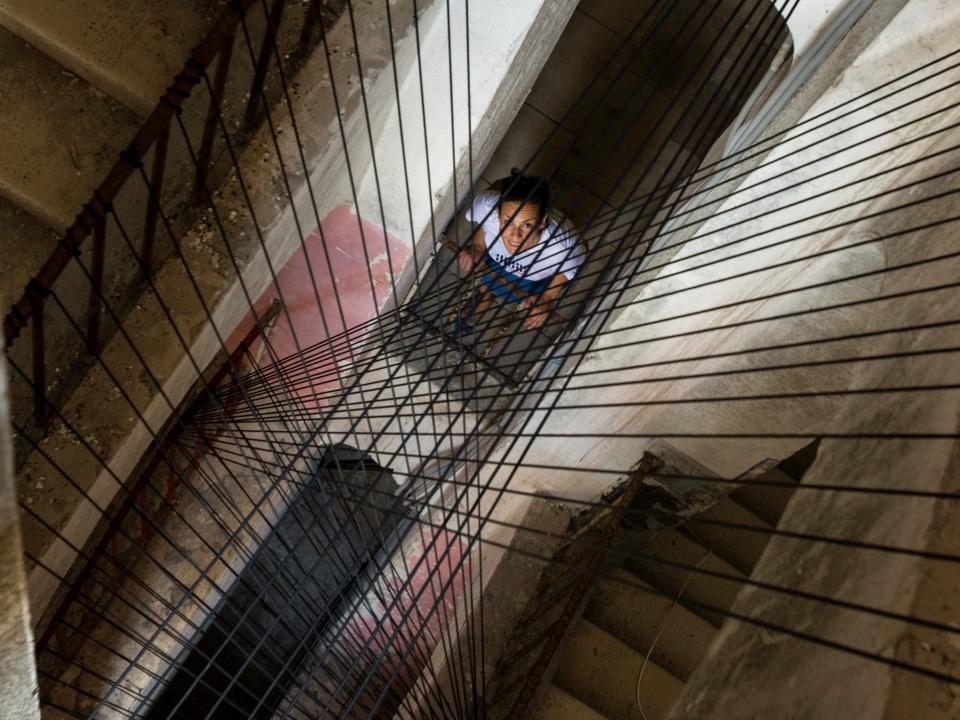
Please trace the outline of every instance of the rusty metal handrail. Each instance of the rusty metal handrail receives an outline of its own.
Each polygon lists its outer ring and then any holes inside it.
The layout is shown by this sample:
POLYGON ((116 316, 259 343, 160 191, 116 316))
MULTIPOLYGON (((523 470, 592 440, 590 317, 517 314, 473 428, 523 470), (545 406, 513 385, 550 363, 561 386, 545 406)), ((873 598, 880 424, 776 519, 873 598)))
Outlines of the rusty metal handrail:
MULTIPOLYGON (((174 470, 172 450, 182 430, 176 419, 191 414, 201 400, 203 389, 218 388, 225 382, 237 382, 232 376, 245 355, 279 313, 280 305, 275 301, 265 312, 260 323, 255 324, 232 352, 222 351, 212 364, 217 370, 209 379, 199 378, 184 400, 184 411, 175 413, 153 444, 152 449, 145 457, 149 458, 133 483, 122 490, 122 498, 115 509, 105 511, 102 520, 105 525, 103 533, 91 551, 82 560, 82 565, 65 592, 46 626, 34 645, 35 656, 39 659, 53 642, 57 646, 54 655, 62 672, 72 662, 83 638, 93 626, 98 616, 96 609, 78 602, 95 575, 94 571, 99 561, 108 551, 113 563, 123 554, 117 550, 118 539, 137 540, 141 548, 147 545, 174 506, 176 496, 184 479, 192 475, 198 465, 204 439, 201 431, 201 439, 181 477, 174 470), (163 489, 154 486, 150 481, 163 464, 169 468, 163 479, 163 489), (149 486, 159 501, 157 508, 151 511, 143 496, 149 486), (71 623, 63 622, 72 604, 81 607, 80 617, 71 623), (133 527, 128 532, 123 529, 129 521, 133 527)), ((114 591, 119 585, 119 579, 106 572, 106 581, 114 591)))
MULTIPOLYGON (((3 330, 7 351, 32 319, 34 407, 35 420, 42 425, 46 416, 46 368, 43 313, 44 303, 54 284, 73 259, 79 257, 81 248, 88 235, 95 235, 86 334, 88 347, 99 348, 101 325, 101 289, 103 274, 106 220, 114 201, 133 174, 143 168, 143 159, 152 148, 151 187, 141 248, 141 269, 144 274, 150 273, 151 269, 170 129, 174 115, 180 113, 184 102, 204 79, 207 69, 216 59, 218 63, 211 90, 211 101, 206 118, 199 150, 194 183, 194 200, 201 196, 210 163, 215 132, 238 25, 256 0, 230 0, 206 37, 199 43, 129 144, 119 157, 36 275, 28 282, 23 294, 4 317, 3 330)), ((255 70, 244 119, 244 130, 252 130, 257 120, 257 102, 262 92, 270 58, 285 0, 274 0, 255 70)), ((312 0, 304 21, 297 47, 298 54, 308 46, 313 34, 313 26, 322 19, 317 0, 312 0)))
POLYGON ((551 663, 582 606, 589 590, 594 582, 594 576, 606 558, 608 549, 619 531, 623 512, 610 513, 613 509, 629 507, 639 493, 644 477, 658 468, 662 463, 656 456, 646 453, 629 474, 629 479, 621 494, 605 509, 601 511, 564 541, 563 549, 581 540, 585 532, 596 531, 600 534, 589 546, 591 551, 580 561, 568 568, 551 586, 574 571, 576 579, 544 604, 537 605, 537 612, 541 614, 565 600, 564 606, 558 617, 533 639, 511 654, 511 665, 539 648, 536 658, 527 668, 499 690, 493 704, 513 697, 514 701, 504 717, 520 720, 528 713, 551 663), (601 520, 608 521, 601 528, 601 520))

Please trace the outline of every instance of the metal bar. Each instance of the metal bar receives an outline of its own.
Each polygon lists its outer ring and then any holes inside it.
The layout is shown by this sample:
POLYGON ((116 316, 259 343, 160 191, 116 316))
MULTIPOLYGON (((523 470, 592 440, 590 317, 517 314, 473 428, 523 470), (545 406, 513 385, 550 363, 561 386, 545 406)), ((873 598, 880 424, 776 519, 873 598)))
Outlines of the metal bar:
MULTIPOLYGON (((98 188, 96 195, 106 203, 113 201, 136 168, 135 162, 146 155, 192 90, 201 79, 200 68, 206 68, 234 33, 241 16, 257 0, 233 0, 226 8, 207 36, 194 50, 190 60, 176 77, 172 84, 98 188)), ((89 231, 85 229, 96 224, 96 213, 88 205, 80 214, 33 280, 46 291, 50 288, 76 253, 89 231)), ((26 291, 4 319, 4 333, 7 349, 11 346, 32 315, 35 308, 26 291)))
MULTIPOLYGON (((606 555, 606 551, 619 529, 621 516, 616 513, 604 530, 598 542, 598 549, 586 564, 583 579, 571 593, 567 603, 550 636, 546 641, 537 659, 529 670, 526 680, 508 716, 512 718, 523 717, 537 690, 551 660, 558 648, 567 629, 574 619, 589 589, 593 583, 593 575, 606 555)), ((632 474, 632 478, 620 499, 621 504, 628 507, 639 491, 642 479, 645 474, 656 470, 660 462, 654 455, 646 454, 632 474)))
POLYGON ((312 40, 314 27, 318 22, 322 22, 322 12, 320 4, 317 0, 310 0, 307 13, 296 47, 295 54, 300 57, 304 57, 309 48, 312 40))
MULTIPOLYGON (((179 430, 174 428, 157 448, 113 517, 111 523, 68 590, 53 616, 51 621, 35 645, 35 652, 38 657, 47 646, 57 627, 56 618, 67 617, 67 611, 83 586, 88 570, 94 567, 115 536, 116 528, 119 528, 145 488, 149 479, 159 466, 162 459, 172 447, 179 430)), ((259 335, 260 331, 260 323, 254 326, 206 384, 213 386, 220 383, 229 371, 231 364, 235 364, 259 335)), ((266 313, 279 312, 279 306, 274 304, 266 313)), ((169 487, 170 479, 168 477, 168 493, 176 489, 169 487)), ((199 382, 205 382, 200 377, 199 382)))
MULTIPOLYGON (((58 619, 68 617, 67 612, 80 594, 88 577, 88 573, 98 562, 100 558, 108 549, 115 536, 112 530, 115 525, 110 525, 90 554, 85 564, 71 584, 48 625, 35 644, 35 654, 38 658, 47 647, 52 636, 59 633, 58 619)), ((118 528, 133 507, 148 479, 159 465, 162 453, 167 452, 171 444, 168 440, 153 455, 145 468, 114 516, 113 521, 118 528)))
POLYGON ((516 380, 491 363, 485 358, 478 354, 468 345, 459 338, 453 336, 445 332, 431 321, 418 314, 417 311, 411 308, 406 308, 409 315, 413 316, 429 329, 436 333, 441 338, 441 342, 453 344, 458 349, 465 353, 475 362, 485 367, 499 377, 503 383, 511 386, 515 385, 516 380))
POLYGON ((265 81, 275 35, 281 21, 286 0, 274 0, 261 46, 244 118, 244 131, 251 131, 257 121, 260 98, 265 81))
POLYGON ((141 266, 145 274, 149 274, 152 269, 157 224, 160 208, 159 203, 160 201, 165 170, 169 137, 169 125, 161 132, 155 144, 151 177, 151 183, 156 192, 149 194, 144 233, 141 248, 141 266))
MULTIPOLYGON (((496 276, 492 270, 483 268, 475 268, 473 272, 478 279, 487 276, 496 277, 515 294, 529 296, 521 290, 512 282, 501 276, 496 276)), ((444 233, 438 237, 442 246, 455 255, 454 263, 459 255, 461 248, 449 236, 444 233)), ((560 326, 563 330, 567 330, 568 322, 567 318, 553 311, 548 311, 546 322, 551 322, 560 326)))
POLYGON ((87 339, 88 346, 94 352, 98 351, 100 346, 101 312, 102 306, 101 302, 105 257, 106 231, 106 219, 104 215, 100 215, 95 223, 90 276, 90 287, 88 303, 87 326, 87 339))
POLYGON ((544 628, 536 633, 534 637, 521 645, 518 649, 511 653, 505 665, 511 666, 534 649, 540 646, 546 637, 555 631, 559 624, 566 621, 562 614, 557 619, 551 622, 544 628))
POLYGON ((43 312, 44 296, 48 291, 32 279, 28 285, 25 297, 30 313, 34 320, 32 327, 32 371, 34 386, 34 419, 38 427, 43 427, 47 415, 45 397, 46 386, 44 328, 44 317, 43 312))
MULTIPOLYGON (((210 96, 210 103, 207 114, 197 161, 196 174, 193 191, 193 200, 197 201, 202 198, 207 181, 207 172, 211 158, 218 118, 235 42, 235 27, 234 32, 220 53, 210 96)), ((153 185, 159 195, 159 190, 155 179, 153 185)))

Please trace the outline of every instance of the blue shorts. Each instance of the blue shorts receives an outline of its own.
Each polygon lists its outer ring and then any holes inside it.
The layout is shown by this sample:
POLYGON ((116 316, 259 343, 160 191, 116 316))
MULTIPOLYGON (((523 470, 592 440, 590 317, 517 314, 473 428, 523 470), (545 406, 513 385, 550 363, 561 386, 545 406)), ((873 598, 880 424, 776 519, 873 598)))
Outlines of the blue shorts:
POLYGON ((525 296, 541 294, 550 286, 550 278, 539 280, 532 280, 520 278, 509 272, 492 258, 488 252, 484 252, 483 259, 488 271, 482 278, 483 283, 493 295, 506 302, 517 303, 521 302, 524 298, 517 295, 515 291, 521 291, 525 296))

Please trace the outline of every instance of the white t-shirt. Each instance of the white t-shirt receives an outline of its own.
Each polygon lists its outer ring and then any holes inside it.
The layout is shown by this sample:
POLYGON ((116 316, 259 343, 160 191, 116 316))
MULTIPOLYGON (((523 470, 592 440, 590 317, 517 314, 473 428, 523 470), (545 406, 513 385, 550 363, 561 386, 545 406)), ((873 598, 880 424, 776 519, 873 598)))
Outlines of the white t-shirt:
POLYGON ((535 281, 548 279, 561 272, 570 280, 574 279, 585 258, 585 252, 572 232, 563 229, 550 217, 538 243, 526 251, 512 255, 508 252, 500 235, 500 218, 497 208, 500 197, 498 191, 486 190, 477 194, 472 205, 465 213, 466 220, 477 223, 481 221, 487 250, 491 257, 510 273, 519 278, 535 281))

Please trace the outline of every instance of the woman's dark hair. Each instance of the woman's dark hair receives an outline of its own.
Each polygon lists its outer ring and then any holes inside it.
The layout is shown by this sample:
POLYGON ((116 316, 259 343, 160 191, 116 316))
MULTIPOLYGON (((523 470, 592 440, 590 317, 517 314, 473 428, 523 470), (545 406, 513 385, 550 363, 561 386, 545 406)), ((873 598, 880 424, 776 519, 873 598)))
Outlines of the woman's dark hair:
POLYGON ((538 206, 537 223, 541 222, 546 215, 549 208, 549 191, 548 184, 543 179, 538 177, 514 174, 507 181, 500 199, 499 206, 506 202, 519 202, 528 205, 534 204, 538 206))

